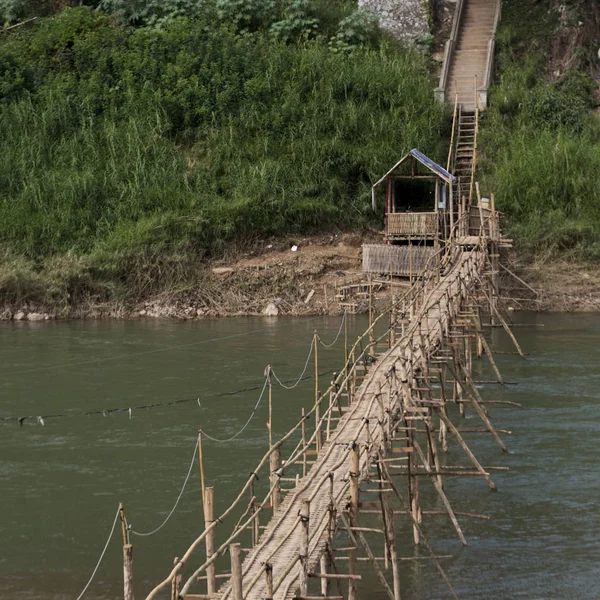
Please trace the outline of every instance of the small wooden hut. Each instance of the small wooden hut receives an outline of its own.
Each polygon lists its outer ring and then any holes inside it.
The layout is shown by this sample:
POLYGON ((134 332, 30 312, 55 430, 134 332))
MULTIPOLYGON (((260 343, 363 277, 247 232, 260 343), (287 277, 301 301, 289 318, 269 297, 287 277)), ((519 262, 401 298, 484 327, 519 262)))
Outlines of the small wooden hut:
POLYGON ((418 150, 413 149, 390 169, 372 188, 372 208, 377 211, 378 193, 380 189, 385 189, 385 223, 383 244, 363 246, 363 271, 369 273, 390 274, 400 276, 418 275, 423 269, 428 259, 450 234, 458 212, 458 207, 454 201, 457 180, 453 175, 418 150))

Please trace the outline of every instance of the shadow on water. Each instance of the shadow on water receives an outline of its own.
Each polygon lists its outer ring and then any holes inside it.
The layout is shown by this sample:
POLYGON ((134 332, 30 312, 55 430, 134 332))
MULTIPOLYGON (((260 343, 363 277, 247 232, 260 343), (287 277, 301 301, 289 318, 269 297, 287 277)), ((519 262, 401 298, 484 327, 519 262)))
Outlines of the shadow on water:
MULTIPOLYGON (((469 444, 484 466, 509 465, 510 472, 491 472, 500 490, 492 494, 481 479, 448 477, 445 488, 455 510, 492 516, 491 521, 458 518, 470 545, 462 550, 447 517, 425 516, 424 530, 436 553, 453 555, 441 561, 460 598, 593 599, 600 582, 597 565, 600 547, 597 499, 600 494, 598 431, 600 419, 600 315, 520 315, 514 318, 526 323, 541 322, 546 326, 515 329, 518 339, 529 356, 526 362, 513 355, 496 356, 505 379, 519 381, 514 387, 483 386, 484 398, 518 401, 523 409, 495 405, 490 411, 496 426, 514 432, 506 440, 512 454, 505 456, 487 435, 471 434, 469 444)), ((247 420, 259 395, 258 391, 147 410, 109 415, 47 420, 44 428, 35 422, 0 424, 0 598, 75 599, 88 579, 106 539, 119 501, 124 501, 133 529, 147 531, 156 527, 169 512, 186 476, 199 426, 218 437, 230 437, 247 420)), ((148 321, 3 324, 0 352, 0 415, 38 415, 131 406, 203 396, 262 384, 265 365, 270 363, 283 380, 300 375, 315 327, 327 342, 337 335, 339 318, 316 319, 244 319, 180 323, 148 321)), ((134 538, 136 590, 138 598, 167 573, 174 557, 181 554, 202 527, 199 478, 196 465, 177 511, 166 527, 151 538, 134 538)), ((265 402, 242 436, 229 444, 204 443, 207 481, 216 488, 216 511, 224 509, 267 447, 265 402)), ((402 562, 403 600, 429 600, 450 597, 431 560, 402 562)), ((280 435, 298 419, 301 407, 312 404, 314 383, 311 379, 292 391, 274 389, 274 428, 280 435)), ((115 598, 122 595, 120 537, 118 530, 86 598, 115 598)), ((412 547, 408 519, 399 515, 397 528, 400 556, 427 555, 412 547)), ((341 341, 333 350, 320 350, 320 371, 339 367, 344 352, 341 341)), ((368 569, 364 563, 363 597, 385 598, 368 569)), ((442 510, 432 486, 425 479, 421 485, 427 509, 442 510)), ((503 331, 491 332, 495 350, 511 351, 510 341, 503 331)), ((452 445, 445 464, 467 464, 458 448, 452 445)), ((350 324, 351 340, 365 328, 365 318, 353 318, 350 324)), ((485 362, 476 365, 478 379, 491 379, 485 362)), ((466 425, 478 426, 476 417, 467 411, 466 425)))

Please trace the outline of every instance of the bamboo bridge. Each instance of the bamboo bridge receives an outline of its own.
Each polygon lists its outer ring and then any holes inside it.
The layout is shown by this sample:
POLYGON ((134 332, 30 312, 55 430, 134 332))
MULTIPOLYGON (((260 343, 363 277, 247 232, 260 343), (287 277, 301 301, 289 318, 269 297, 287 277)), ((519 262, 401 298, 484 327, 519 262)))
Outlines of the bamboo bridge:
POLYGON ((486 355, 500 383, 504 383, 482 331, 484 312, 495 325, 505 327, 522 356, 522 352, 499 310, 495 285, 495 257, 502 239, 495 211, 481 221, 480 236, 454 236, 430 260, 424 276, 411 282, 409 289, 391 299, 389 306, 347 352, 346 363, 323 394, 317 380, 313 405, 280 441, 270 440, 269 449, 227 510, 215 519, 213 487, 204 489, 205 529, 176 563, 167 577, 149 593, 146 600, 171 595, 172 600, 242 600, 307 598, 358 599, 361 575, 357 571, 359 560, 370 563, 384 593, 392 600, 400 600, 402 592, 395 524, 400 513, 412 522, 412 543, 425 546, 447 584, 450 597, 457 597, 422 531, 423 514, 419 489, 425 476, 433 485, 461 544, 468 544, 446 492, 446 476, 459 474, 477 477, 492 490, 496 489, 489 470, 482 466, 463 437, 464 430, 453 421, 468 408, 482 421, 478 432, 487 432, 500 451, 507 451, 472 378, 473 357, 486 355), (454 443, 463 452, 467 466, 443 466, 440 457, 454 443), (216 575, 216 562, 229 553, 229 572, 216 575), (376 515, 380 526, 360 526, 364 514, 376 515), (270 484, 260 496, 257 490, 259 477, 270 484), (373 536, 382 541, 383 553, 375 554, 373 536), (201 547, 204 551, 203 562, 194 553, 201 547), (215 541, 217 532, 223 541, 217 548, 215 541))

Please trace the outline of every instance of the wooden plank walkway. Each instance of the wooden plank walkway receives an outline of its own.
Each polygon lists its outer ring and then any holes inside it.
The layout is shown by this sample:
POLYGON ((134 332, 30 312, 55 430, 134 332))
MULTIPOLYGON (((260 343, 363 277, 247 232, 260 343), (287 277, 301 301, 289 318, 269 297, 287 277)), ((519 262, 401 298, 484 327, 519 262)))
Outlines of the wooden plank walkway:
MULTIPOLYGON (((442 342, 445 335, 451 303, 464 292, 465 286, 475 281, 483 266, 484 254, 474 250, 460 253, 459 258, 447 274, 436 284, 432 283, 423 289, 424 303, 406 326, 408 333, 372 365, 349 410, 344 414, 329 441, 325 442, 309 472, 288 495, 271 519, 257 546, 249 552, 242 565, 243 587, 243 598, 250 600, 261 600, 268 597, 264 574, 265 564, 272 564, 274 597, 279 600, 290 599, 296 595, 303 568, 299 555, 303 533, 299 516, 305 499, 310 501, 310 533, 307 571, 315 572, 328 538, 330 504, 333 498, 338 515, 347 509, 350 480, 350 451, 356 443, 363 450, 360 454, 360 468, 361 478, 367 475, 373 455, 377 454, 384 442, 378 420, 382 418, 382 409, 376 398, 389 384, 389 371, 408 372, 417 369, 442 342)), ((232 581, 227 581, 215 596, 224 600, 232 597, 232 581)), ((411 404, 411 398, 399 397, 394 400, 396 410, 411 404)))

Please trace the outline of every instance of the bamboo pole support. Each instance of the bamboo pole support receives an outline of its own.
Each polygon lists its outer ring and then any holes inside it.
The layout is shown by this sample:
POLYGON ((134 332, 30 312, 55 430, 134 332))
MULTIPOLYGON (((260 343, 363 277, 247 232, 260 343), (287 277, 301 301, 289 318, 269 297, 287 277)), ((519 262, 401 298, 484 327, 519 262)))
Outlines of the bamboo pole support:
MULTIPOLYGON (((448 514, 460 540, 463 545, 467 547, 467 542, 461 529, 450 503, 439 482, 435 474, 431 479, 441 499, 448 514)), ((415 440, 414 446, 418 454, 427 473, 431 474, 432 470, 428 460, 417 442, 415 440)))
MULTIPOLYGON (((204 510, 204 520, 206 535, 205 541, 206 555, 207 560, 211 558, 214 554, 215 536, 215 529, 210 527, 214 520, 214 487, 206 487, 203 506, 204 510)), ((215 564, 213 563, 206 568, 207 584, 207 593, 212 594, 216 592, 216 579, 215 564)))
POLYGON ((315 329, 313 342, 314 346, 314 367, 315 389, 315 426, 317 430, 317 433, 315 441, 317 453, 319 452, 321 447, 320 412, 320 400, 319 381, 318 358, 318 350, 319 338, 316 330, 315 329))
MULTIPOLYGON (((359 448, 355 443, 350 454, 350 494, 349 521, 350 527, 358 527, 359 511, 359 483, 360 471, 359 448)), ((349 571, 351 575, 355 575, 357 571, 357 547, 349 552, 349 571)), ((348 589, 348 600, 358 600, 358 587, 355 579, 350 579, 348 589)))
POLYGON ((517 351, 522 359, 526 360, 526 357, 516 339, 510 328, 495 306, 493 304, 486 292, 482 289, 481 291, 486 297, 489 301, 493 311, 500 321, 500 323, 511 339, 517 351))
POLYGON ((323 576, 321 579, 321 595, 326 597, 331 595, 331 579, 327 576, 330 572, 331 561, 330 560, 329 554, 326 550, 320 557, 320 572, 323 576))
POLYGON ((271 373, 272 369, 270 364, 266 368, 266 375, 268 382, 268 425, 269 445, 269 449, 272 449, 273 445, 273 429, 272 422, 273 424, 272 416, 273 418, 272 395, 272 377, 271 373))
POLYGON ((199 464, 201 480, 201 488, 202 498, 203 504, 205 501, 205 478, 203 457, 202 434, 201 429, 198 432, 198 446, 199 464))
POLYGON ((124 581, 124 600, 134 600, 133 573, 133 547, 130 543, 123 546, 124 581))
POLYGON ((280 447, 274 447, 270 455, 270 481, 272 489, 271 502, 273 513, 277 510, 281 502, 281 490, 279 470, 280 470, 281 464, 280 447))
MULTIPOLYGON (((439 410, 447 416, 446 382, 447 374, 447 368, 445 364, 443 364, 439 373, 439 377, 441 397, 442 404, 439 410)), ((442 448, 442 452, 446 453, 448 452, 448 448, 447 427, 444 421, 440 417, 439 422, 439 438, 442 448)))
POLYGON ((243 581, 241 555, 241 545, 238 543, 232 543, 229 547, 230 558, 231 562, 231 572, 232 590, 233 600, 243 600, 243 581))
POLYGON ((129 542, 129 537, 123 503, 120 503, 119 512, 121 524, 123 543, 123 563, 124 585, 124 600, 134 600, 133 575, 133 547, 129 542))
POLYGON ((302 446, 303 449, 302 454, 302 476, 305 477, 307 472, 307 451, 306 444, 307 440, 306 425, 306 413, 305 408, 302 408, 302 422, 301 426, 302 446))
POLYGON ((440 417, 445 423, 448 429, 453 435, 476 469, 486 481, 491 489, 494 491, 498 490, 496 486, 489 476, 489 475, 483 468, 464 440, 459 432, 447 415, 440 411, 438 413, 440 417))
POLYGON ((265 600, 273 600, 273 594, 274 596, 273 587, 273 569, 272 564, 266 562, 265 567, 265 585, 266 589, 265 600))
MULTIPOLYGON (((179 588, 181 581, 182 577, 179 573, 178 575, 174 577, 171 583, 171 600, 178 600, 179 594, 179 588)), ((177 565, 179 561, 179 557, 175 557, 172 565, 177 565)))
POLYGON ((254 477, 250 483, 250 503, 251 501, 250 509, 253 519, 251 527, 252 535, 252 545, 253 547, 257 545, 259 541, 260 533, 260 514, 256 515, 256 508, 254 486, 254 477))
POLYGON ((317 454, 321 450, 323 443, 323 435, 321 419, 321 406, 322 398, 320 392, 321 391, 317 391, 317 396, 315 412, 315 431, 316 429, 315 443, 317 454))
MULTIPOLYGON (((392 568, 394 600, 401 600, 401 582, 399 568, 397 551, 395 543, 394 520, 394 515, 391 500, 388 494, 380 493, 380 502, 382 509, 382 513, 386 544, 386 565, 388 561, 388 556, 392 568)), ((378 476, 381 482, 380 487, 384 485, 385 476, 379 460, 377 463, 378 476)), ((381 454, 385 457, 385 452, 381 454)))
POLYGON ((310 529, 310 501, 306 498, 302 503, 300 516, 301 526, 301 538, 299 552, 299 557, 301 562, 300 577, 300 594, 303 596, 307 596, 308 592, 308 578, 309 574, 308 569, 310 529))

